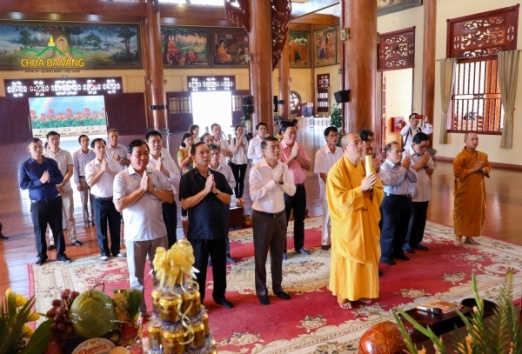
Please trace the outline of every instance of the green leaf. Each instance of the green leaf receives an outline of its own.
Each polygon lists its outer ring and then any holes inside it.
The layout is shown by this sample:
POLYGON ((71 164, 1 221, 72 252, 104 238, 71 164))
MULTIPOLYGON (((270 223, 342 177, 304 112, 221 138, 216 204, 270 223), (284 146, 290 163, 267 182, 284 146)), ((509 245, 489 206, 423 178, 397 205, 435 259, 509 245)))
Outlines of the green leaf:
POLYGON ((40 324, 36 329, 26 346, 22 351, 21 354, 43 353, 48 344, 52 337, 51 327, 53 322, 53 319, 48 319, 40 324))

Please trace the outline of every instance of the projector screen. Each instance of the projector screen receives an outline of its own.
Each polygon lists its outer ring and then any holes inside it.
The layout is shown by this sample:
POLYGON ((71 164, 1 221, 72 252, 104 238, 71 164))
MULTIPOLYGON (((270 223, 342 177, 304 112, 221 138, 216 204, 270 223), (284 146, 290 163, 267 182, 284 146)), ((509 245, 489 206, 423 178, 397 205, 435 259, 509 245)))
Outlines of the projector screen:
POLYGON ((46 136, 48 132, 53 130, 64 136, 78 136, 82 134, 105 134, 107 131, 107 126, 104 96, 100 95, 97 96, 66 96, 44 97, 32 97, 28 98, 31 124, 33 136, 41 138, 46 136))

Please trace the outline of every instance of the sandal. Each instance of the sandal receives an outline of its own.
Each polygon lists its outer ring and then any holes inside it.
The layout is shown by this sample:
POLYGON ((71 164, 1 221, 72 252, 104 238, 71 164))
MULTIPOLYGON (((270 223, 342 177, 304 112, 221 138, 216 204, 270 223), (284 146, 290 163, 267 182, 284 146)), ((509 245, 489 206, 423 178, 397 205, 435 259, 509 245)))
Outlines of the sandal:
POLYGON ((465 239, 464 243, 469 244, 475 245, 479 245, 479 241, 478 243, 473 237, 465 237, 465 239))
POLYGON ((338 301, 339 307, 345 310, 352 309, 352 305, 351 301, 347 300, 348 299, 343 299, 339 298, 338 301))
POLYGON ((463 246, 461 238, 461 236, 456 236, 456 238, 453 243, 455 247, 459 247, 459 248, 463 246))

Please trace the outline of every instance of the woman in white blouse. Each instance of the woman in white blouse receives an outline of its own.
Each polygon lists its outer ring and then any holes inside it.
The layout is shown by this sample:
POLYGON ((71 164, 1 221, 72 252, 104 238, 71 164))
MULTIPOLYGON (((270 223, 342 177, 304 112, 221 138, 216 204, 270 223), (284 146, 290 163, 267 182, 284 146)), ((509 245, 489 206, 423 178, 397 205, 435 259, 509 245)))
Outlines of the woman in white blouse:
POLYGON ((247 167, 247 156, 248 142, 244 134, 244 127, 239 124, 235 126, 235 132, 236 136, 232 138, 230 144, 232 148, 232 156, 229 160, 229 165, 233 172, 236 183, 234 190, 237 200, 241 203, 243 202, 242 198, 244 187, 244 183, 245 175, 247 167))

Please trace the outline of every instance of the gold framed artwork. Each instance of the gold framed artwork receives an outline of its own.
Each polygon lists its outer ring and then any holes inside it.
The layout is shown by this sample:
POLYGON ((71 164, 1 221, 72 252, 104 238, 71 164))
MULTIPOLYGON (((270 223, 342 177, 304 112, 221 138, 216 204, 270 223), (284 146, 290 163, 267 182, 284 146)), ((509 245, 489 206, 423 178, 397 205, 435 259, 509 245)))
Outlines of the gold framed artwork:
POLYGON ((248 36, 245 31, 234 29, 222 29, 213 31, 213 44, 212 42, 213 49, 213 67, 229 67, 245 66, 249 65, 246 59, 248 52, 248 36))
POLYGON ((163 58, 164 67, 167 69, 174 68, 186 68, 187 66, 202 67, 209 67, 209 56, 208 49, 210 32, 206 29, 202 29, 194 27, 175 27, 165 26, 161 28, 161 35, 163 58))
POLYGON ((289 47, 289 60, 291 68, 309 68, 311 63, 310 46, 310 32, 299 32, 289 31, 288 45, 289 47))
POLYGON ((319 67, 324 66, 333 65, 338 63, 337 56, 337 49, 339 44, 338 33, 338 26, 330 26, 317 30, 315 30, 313 34, 314 58, 314 63, 315 67, 319 67))
POLYGON ((379 16, 395 12, 414 7, 422 5, 422 0, 377 0, 378 12, 378 16, 379 16))

